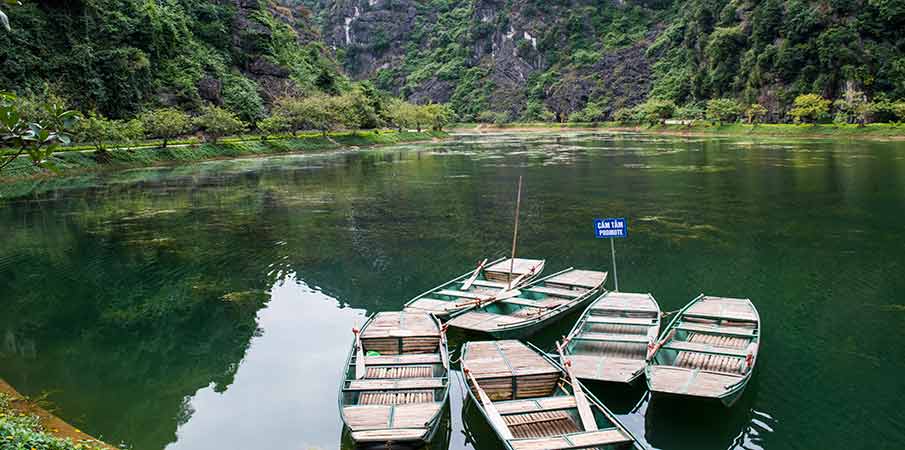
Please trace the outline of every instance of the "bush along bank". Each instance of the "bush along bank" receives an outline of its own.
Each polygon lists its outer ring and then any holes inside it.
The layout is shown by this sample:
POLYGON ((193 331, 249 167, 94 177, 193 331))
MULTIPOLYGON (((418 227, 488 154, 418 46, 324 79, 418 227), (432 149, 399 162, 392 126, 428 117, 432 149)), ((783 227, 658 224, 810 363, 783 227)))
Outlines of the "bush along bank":
POLYGON ((295 137, 263 140, 259 138, 247 140, 224 140, 220 142, 178 146, 117 149, 103 151, 57 152, 50 159, 57 171, 51 171, 34 164, 30 158, 22 156, 0 172, 0 179, 6 181, 18 179, 70 174, 88 171, 110 170, 216 159, 330 150, 353 146, 383 145, 445 138, 447 133, 438 131, 404 131, 400 132, 387 130, 332 133, 325 136, 320 133, 295 137))
POLYGON ((0 450, 116 450, 113 446, 97 440, 75 428, 22 396, 2 380, 0 380, 0 450))
POLYGON ((833 138, 857 138, 887 140, 905 139, 905 124, 885 123, 875 123, 863 125, 851 124, 764 124, 720 123, 701 120, 691 121, 667 120, 666 123, 652 125, 617 122, 575 122, 559 123, 537 122, 514 122, 498 124, 456 124, 451 128, 457 130, 539 130, 591 130, 666 134, 671 135, 757 136, 772 137, 833 138))

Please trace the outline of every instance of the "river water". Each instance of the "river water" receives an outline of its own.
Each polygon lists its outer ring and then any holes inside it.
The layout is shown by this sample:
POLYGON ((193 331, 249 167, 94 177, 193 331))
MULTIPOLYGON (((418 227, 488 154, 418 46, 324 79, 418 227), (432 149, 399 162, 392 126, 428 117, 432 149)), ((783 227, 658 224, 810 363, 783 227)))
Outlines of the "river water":
MULTIPOLYGON (((489 135, 458 135, 449 141, 335 153, 210 162, 186 166, 96 174, 0 187, 0 339, 0 375, 27 395, 44 396, 58 414, 91 434, 140 450, 333 449, 346 445, 337 408, 337 391, 353 328, 375 311, 394 310, 416 294, 470 269, 478 258, 504 256, 510 245, 516 178, 525 177, 518 254, 546 259, 549 274, 567 266, 611 270, 609 243, 593 239, 593 217, 626 217, 630 236, 616 243, 620 289, 654 294, 664 311, 676 310, 700 293, 751 298, 764 321, 761 354, 752 382, 735 407, 649 397, 643 387, 594 386, 593 391, 652 447, 663 449, 889 449, 905 447, 905 327, 905 143, 735 138, 688 138, 604 133, 504 133, 489 135)), ((434 449, 498 449, 496 439, 473 406, 463 406, 462 391, 454 379, 449 413, 434 449)), ((530 340, 545 350, 572 326, 573 316, 530 340)))

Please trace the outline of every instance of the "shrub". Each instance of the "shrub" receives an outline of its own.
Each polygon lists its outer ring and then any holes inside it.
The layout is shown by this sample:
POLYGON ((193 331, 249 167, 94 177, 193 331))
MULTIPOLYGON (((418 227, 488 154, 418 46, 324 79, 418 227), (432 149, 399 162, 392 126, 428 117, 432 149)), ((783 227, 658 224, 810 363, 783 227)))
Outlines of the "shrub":
POLYGON ((676 109, 674 116, 679 119, 686 120, 703 120, 706 116, 706 105, 699 103, 689 103, 676 109))
POLYGON ((733 122, 737 121, 742 112, 742 107, 740 103, 733 99, 724 98, 722 99, 712 99, 707 102, 706 113, 707 118, 720 124, 728 122, 733 122))
POLYGON ((161 138, 162 142, 161 146, 165 148, 169 139, 175 138, 188 132, 191 127, 191 120, 189 116, 180 110, 173 108, 162 108, 147 112, 140 117, 141 123, 146 137, 151 138, 161 138))
POLYGON ((246 126, 235 114, 225 109, 214 106, 207 106, 202 109, 202 114, 194 119, 195 125, 204 132, 211 141, 215 143, 222 137, 227 135, 240 133, 245 130, 246 126))
POLYGON ((644 114, 644 120, 651 124, 656 124, 661 123, 665 120, 673 117, 676 109, 676 105, 672 100, 649 99, 644 103, 639 106, 639 110, 644 114))
POLYGON ((605 120, 606 118, 607 111, 596 102, 589 101, 582 110, 572 113, 569 117, 569 122, 596 122, 605 120))
POLYGON ((816 94, 804 94, 796 97, 793 103, 793 107, 788 114, 797 123, 807 122, 814 123, 824 118, 828 114, 829 108, 831 102, 816 94))
POLYGON ((110 148, 116 148, 125 147, 141 139, 144 133, 141 122, 135 118, 129 121, 121 120, 110 120, 96 113, 91 113, 88 117, 80 121, 77 129, 77 133, 80 141, 91 143, 98 152, 103 152, 110 148))
POLYGON ((755 124, 763 122, 768 112, 768 110, 762 105, 756 103, 749 105, 745 111, 746 121, 750 124, 755 124))

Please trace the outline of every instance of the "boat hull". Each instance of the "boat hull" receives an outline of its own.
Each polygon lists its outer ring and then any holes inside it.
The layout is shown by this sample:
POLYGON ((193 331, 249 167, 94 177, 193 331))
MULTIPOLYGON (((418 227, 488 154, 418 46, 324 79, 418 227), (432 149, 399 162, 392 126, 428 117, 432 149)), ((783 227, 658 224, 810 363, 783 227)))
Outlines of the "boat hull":
POLYGON ((514 328, 509 328, 499 331, 489 332, 485 333, 498 340, 513 339, 525 339, 539 332, 545 328, 560 322, 567 316, 588 303, 592 300, 593 296, 589 295, 587 299, 578 302, 548 318, 525 326, 514 328))

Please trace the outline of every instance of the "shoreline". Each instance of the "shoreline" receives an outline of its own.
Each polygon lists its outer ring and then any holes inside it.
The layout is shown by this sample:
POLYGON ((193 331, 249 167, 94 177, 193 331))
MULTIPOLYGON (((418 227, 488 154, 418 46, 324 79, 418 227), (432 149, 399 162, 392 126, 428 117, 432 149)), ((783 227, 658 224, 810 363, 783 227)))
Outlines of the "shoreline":
POLYGON ((383 130, 379 132, 371 131, 332 133, 325 137, 319 134, 266 140, 253 140, 184 145, 172 145, 165 148, 157 147, 144 147, 108 150, 106 162, 99 162, 95 150, 56 152, 51 161, 60 169, 56 172, 34 166, 28 156, 21 156, 0 173, 0 183, 10 183, 92 173, 97 173, 143 167, 156 167, 217 160, 264 156, 300 154, 309 152, 337 150, 346 147, 366 147, 431 141, 448 137, 446 132, 426 131, 420 132, 408 131, 383 130))
POLYGON ((756 125, 734 124, 717 125, 706 123, 691 125, 657 125, 653 126, 616 124, 612 122, 594 123, 532 123, 493 124, 473 124, 469 123, 457 124, 448 129, 454 132, 515 132, 568 131, 600 131, 664 135, 686 137, 751 137, 819 139, 836 138, 894 142, 905 140, 905 124, 869 124, 864 126, 823 124, 809 125, 787 124, 760 124, 756 125))
POLYGON ((44 433, 62 439, 68 439, 75 445, 89 445, 93 448, 101 449, 118 450, 119 448, 96 438, 83 432, 59 417, 36 404, 20 393, 0 377, 0 394, 6 395, 10 401, 10 410, 23 414, 38 417, 44 433))

